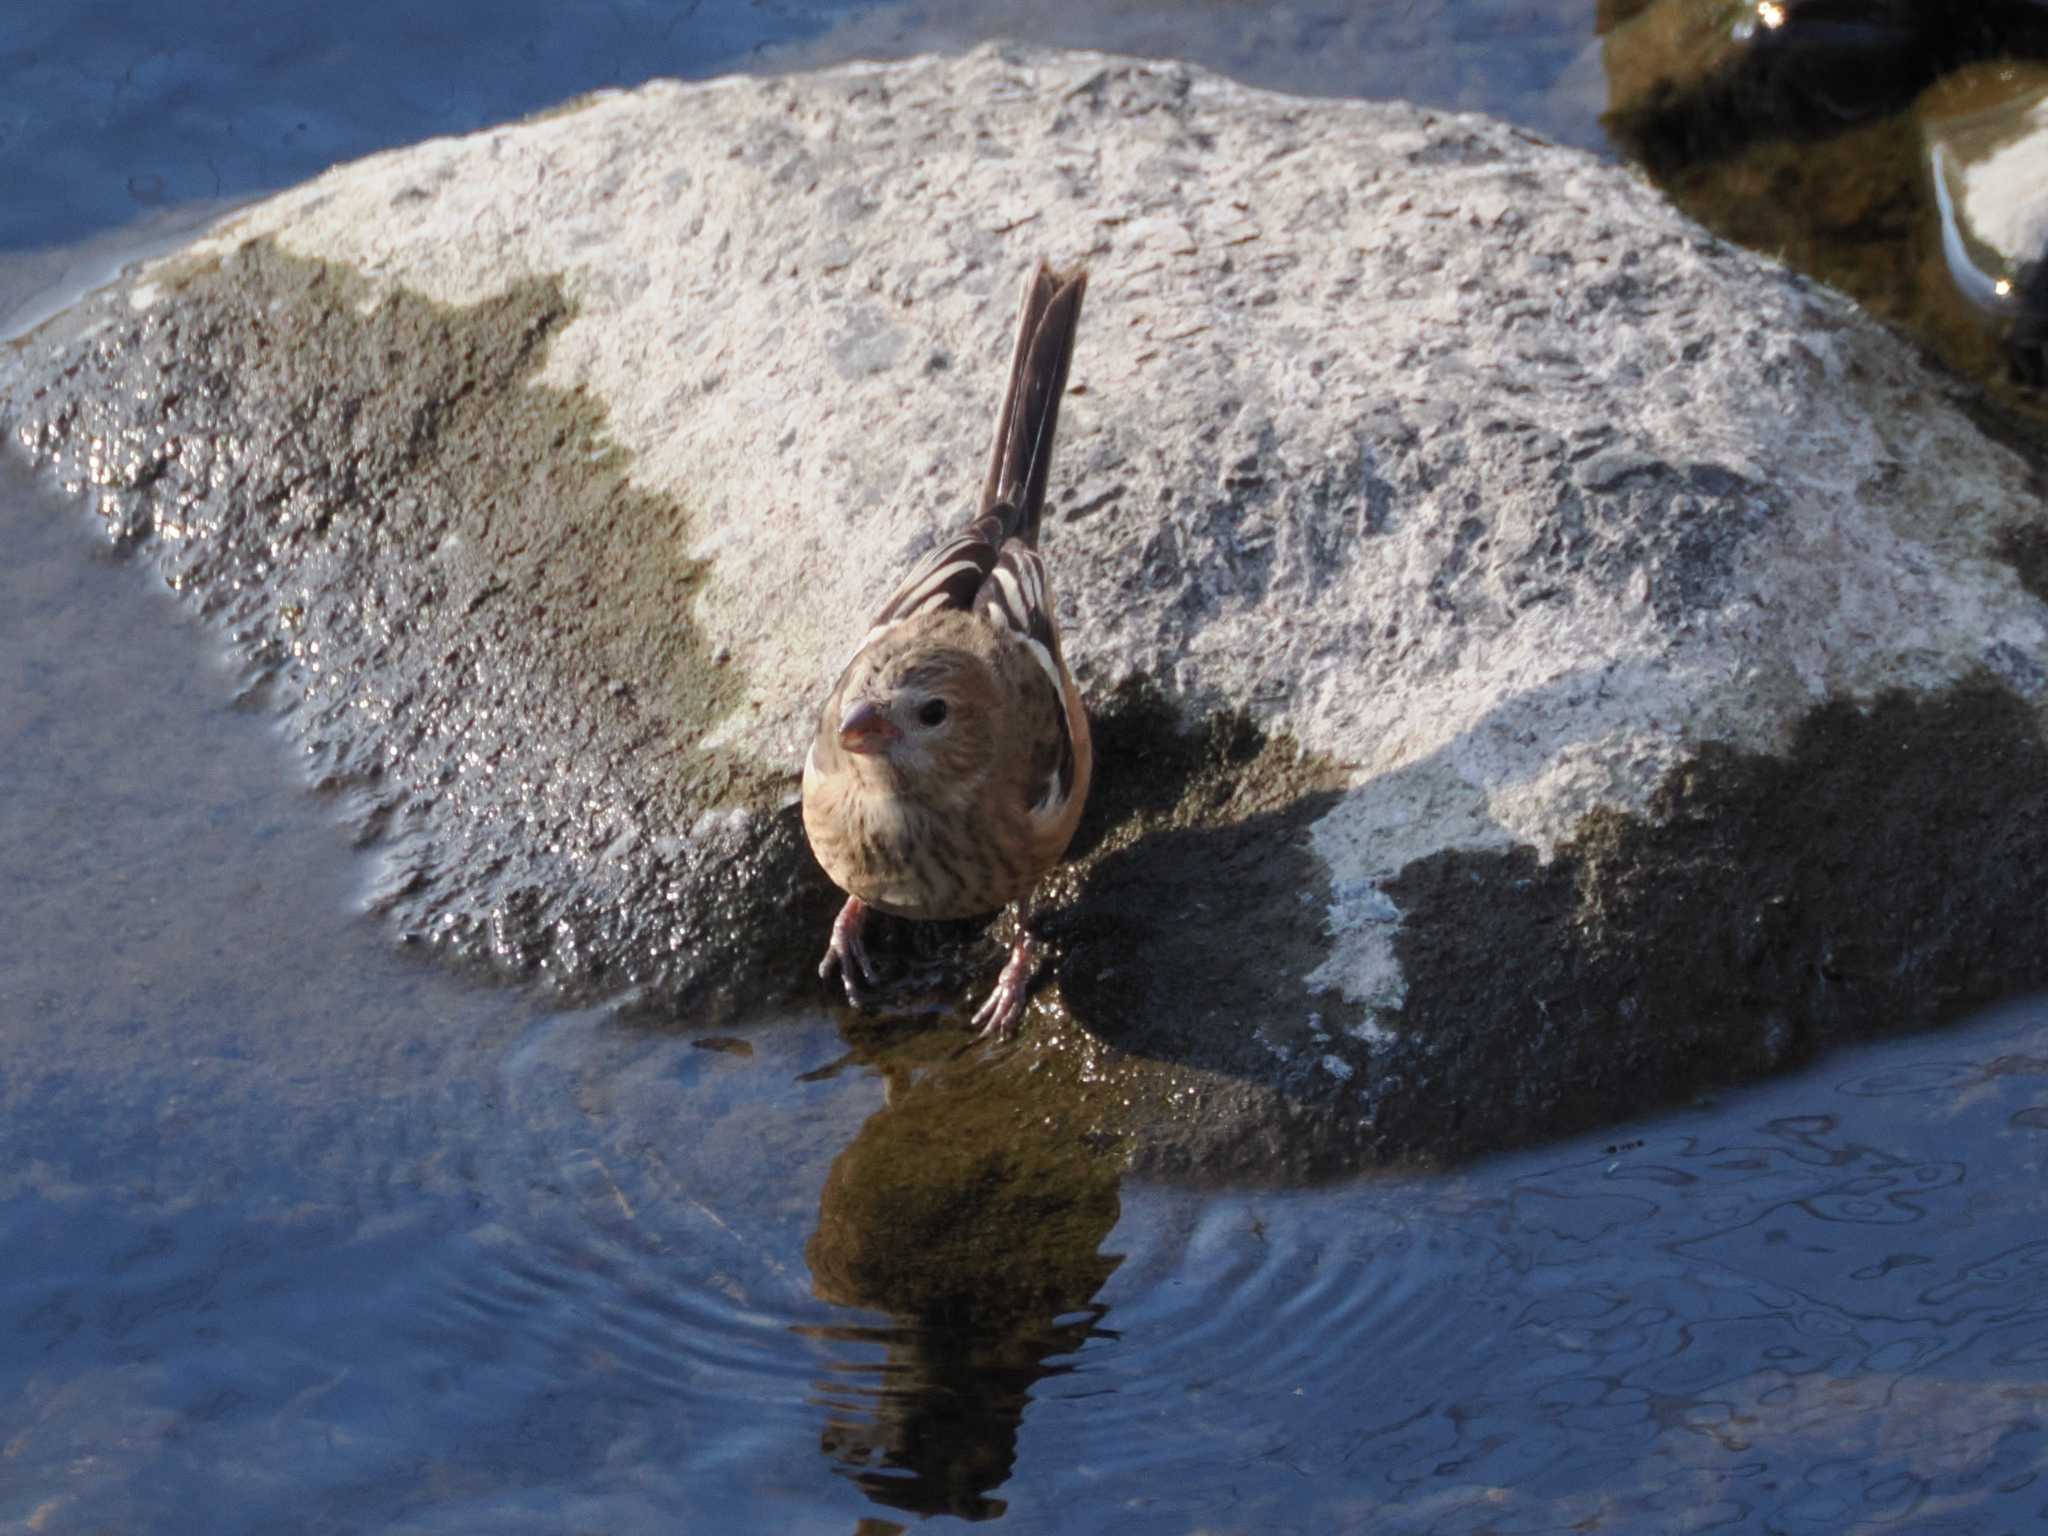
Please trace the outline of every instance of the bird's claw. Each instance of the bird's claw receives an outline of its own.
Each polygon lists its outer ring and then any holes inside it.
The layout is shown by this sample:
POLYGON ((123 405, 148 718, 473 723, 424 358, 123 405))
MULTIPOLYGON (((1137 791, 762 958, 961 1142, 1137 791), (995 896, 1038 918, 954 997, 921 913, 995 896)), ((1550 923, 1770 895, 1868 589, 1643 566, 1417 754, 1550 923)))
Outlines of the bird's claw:
MULTIPOLYGON (((837 972, 849 1003, 858 1008, 867 1006, 872 990, 881 988, 883 980, 866 947, 862 935, 869 908, 857 898, 849 897, 835 920, 825 954, 818 967, 819 978, 829 981, 837 972)), ((1027 931, 1017 938, 995 985, 971 1019, 976 1040, 1006 1041, 1013 1037, 1026 1009, 1029 987, 1038 961, 1038 945, 1027 931)))
POLYGON ((856 1007, 864 1006, 866 999, 864 988, 877 988, 882 980, 867 950, 862 935, 868 908, 857 898, 849 897, 834 922, 827 950, 818 968, 819 978, 829 981, 836 971, 840 976, 849 1003, 856 1007))
POLYGON ((970 1022, 977 1029, 976 1040, 1006 1041, 1013 1036, 1025 1010, 1029 986, 1037 961, 1037 946, 1028 932, 1019 936, 995 985, 970 1022))

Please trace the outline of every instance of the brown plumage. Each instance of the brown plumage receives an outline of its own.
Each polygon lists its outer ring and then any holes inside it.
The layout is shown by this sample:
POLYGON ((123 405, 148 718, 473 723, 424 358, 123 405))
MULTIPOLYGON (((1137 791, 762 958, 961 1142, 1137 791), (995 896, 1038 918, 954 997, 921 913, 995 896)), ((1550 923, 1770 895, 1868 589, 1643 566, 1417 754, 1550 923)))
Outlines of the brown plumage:
MULTIPOLYGON (((924 921, 978 916, 1023 899, 1067 850, 1086 797, 1092 767, 1086 713, 1061 651, 1052 595, 1037 545, 1055 431, 1087 277, 1081 268, 1058 274, 1042 261, 1025 282, 1011 371, 978 512, 962 532, 936 549, 890 596, 826 702, 803 771, 803 819, 812 847, 828 875, 848 893, 819 974, 839 972, 852 1002, 876 979, 859 935, 869 908, 924 921)), ((984 1035, 1006 1038, 1021 1016, 1036 954, 1027 923, 976 1022, 984 1035)))

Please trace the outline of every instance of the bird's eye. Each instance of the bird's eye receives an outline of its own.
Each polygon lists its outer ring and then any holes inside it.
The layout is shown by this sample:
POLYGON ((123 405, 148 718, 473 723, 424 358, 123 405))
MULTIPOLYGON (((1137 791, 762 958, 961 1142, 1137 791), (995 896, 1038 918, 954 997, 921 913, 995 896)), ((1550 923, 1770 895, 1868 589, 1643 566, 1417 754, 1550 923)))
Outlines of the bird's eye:
POLYGON ((923 705, 918 712, 918 719, 927 727, 936 727, 944 722, 948 714, 948 705, 944 699, 933 698, 923 705))

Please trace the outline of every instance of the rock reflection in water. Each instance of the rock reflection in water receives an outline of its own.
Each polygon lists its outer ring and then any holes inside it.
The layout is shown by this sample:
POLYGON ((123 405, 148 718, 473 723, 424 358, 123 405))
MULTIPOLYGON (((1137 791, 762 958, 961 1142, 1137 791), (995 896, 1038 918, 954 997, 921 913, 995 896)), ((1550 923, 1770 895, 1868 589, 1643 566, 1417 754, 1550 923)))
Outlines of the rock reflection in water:
POLYGON ((1607 127, 1635 154, 1661 175, 1770 140, 1820 140, 1903 110, 1934 80, 1978 60, 2048 55, 2048 7, 2035 0, 1753 0, 1701 5, 1689 0, 1607 0, 1600 21, 1610 87, 1607 127))
POLYGON ((1972 163, 1999 149, 2010 168, 2039 150, 2014 149, 2048 50, 2048 5, 2038 0, 1978 0, 1954 4, 1896 0, 1774 0, 1699 7, 1686 0, 1613 1, 1602 8, 1603 47, 1609 82, 1608 130, 1620 148, 1645 165, 1673 201, 1716 232, 1848 292, 1869 310, 1908 329, 1958 372, 1988 381, 1999 403, 2038 417, 2048 305, 2048 269, 2039 232, 2012 246, 1989 226, 2036 220, 2039 178, 2023 170, 2000 192, 1967 186, 1972 163))
POLYGON ((1954 286, 2001 333, 2008 364, 2016 378, 2036 388, 2048 383, 2048 67, 2005 64, 1959 73, 1930 94, 1920 113, 1939 223, 1942 255, 1954 286))

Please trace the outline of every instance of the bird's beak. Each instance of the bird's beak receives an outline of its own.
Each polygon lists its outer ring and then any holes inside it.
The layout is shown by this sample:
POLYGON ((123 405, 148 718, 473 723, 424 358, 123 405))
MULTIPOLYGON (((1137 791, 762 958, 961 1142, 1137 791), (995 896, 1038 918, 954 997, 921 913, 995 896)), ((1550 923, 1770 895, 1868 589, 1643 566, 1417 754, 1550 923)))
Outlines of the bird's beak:
POLYGON ((870 755, 881 753, 893 742, 900 738, 901 732, 874 703, 860 700, 843 715, 839 735, 840 744, 846 750, 857 754, 870 755))

